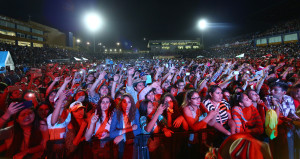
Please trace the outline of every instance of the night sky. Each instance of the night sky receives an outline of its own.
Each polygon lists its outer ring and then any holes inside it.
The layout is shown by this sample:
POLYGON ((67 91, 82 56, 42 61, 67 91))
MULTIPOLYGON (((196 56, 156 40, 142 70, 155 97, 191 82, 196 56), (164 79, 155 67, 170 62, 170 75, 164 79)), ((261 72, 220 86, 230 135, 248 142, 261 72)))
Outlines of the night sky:
POLYGON ((118 41, 122 42, 126 41, 132 43, 135 48, 145 48, 147 41, 143 41, 143 37, 148 40, 159 39, 194 39, 201 36, 201 32, 196 27, 197 21, 201 18, 205 18, 208 22, 212 23, 209 29, 205 31, 204 36, 205 42, 209 44, 215 43, 221 40, 242 34, 261 31, 275 23, 292 19, 299 18, 299 12, 300 4, 299 0, 241 0, 237 1, 229 0, 194 0, 196 1, 160 0, 81 0, 7 0, 1 1, 0 10, 0 14, 26 21, 30 14, 31 20, 54 27, 64 32, 70 31, 82 39, 91 40, 93 36, 82 26, 82 15, 87 11, 93 9, 99 11, 105 19, 105 25, 96 35, 96 39, 106 45, 112 45, 118 41))

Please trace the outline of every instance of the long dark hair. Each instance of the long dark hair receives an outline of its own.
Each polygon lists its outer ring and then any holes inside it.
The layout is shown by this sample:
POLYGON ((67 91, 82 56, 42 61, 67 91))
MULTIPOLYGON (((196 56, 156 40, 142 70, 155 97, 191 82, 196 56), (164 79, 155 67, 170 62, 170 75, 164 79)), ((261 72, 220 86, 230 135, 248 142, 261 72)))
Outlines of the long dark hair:
MULTIPOLYGON (((10 146, 7 151, 7 154, 5 154, 9 157, 13 157, 16 154, 20 152, 21 146, 23 142, 24 138, 24 134, 23 130, 20 125, 17 121, 17 119, 22 111, 27 109, 23 109, 23 110, 17 113, 14 121, 13 132, 13 140, 10 146)), ((38 116, 36 112, 31 108, 26 108, 28 109, 32 109, 35 115, 35 116, 34 120, 32 124, 28 148, 34 147, 40 145, 42 140, 43 140, 42 133, 40 130, 40 120, 38 120, 38 116)))
POLYGON ((132 122, 135 118, 136 109, 136 105, 133 98, 129 93, 126 93, 122 95, 121 99, 118 104, 117 106, 117 110, 119 110, 115 113, 117 113, 117 117, 118 121, 120 121, 121 113, 123 113, 122 105, 121 105, 123 100, 124 100, 125 97, 128 97, 130 99, 131 103, 131 107, 129 111, 128 118, 129 118, 129 122, 132 122))
POLYGON ((140 103, 139 110, 140 116, 146 116, 147 118, 147 110, 149 102, 152 102, 149 100, 144 100, 140 103))
POLYGON ((114 101, 111 97, 107 96, 102 96, 104 97, 101 97, 98 103, 96 108, 97 110, 97 114, 99 114, 99 119, 101 123, 103 122, 102 119, 103 116, 101 106, 101 102, 104 100, 102 99, 108 98, 110 102, 111 105, 109 107, 106 115, 108 118, 108 120, 111 116, 116 107, 116 105, 114 101))
POLYGON ((190 101, 193 95, 196 93, 198 94, 198 92, 196 90, 192 89, 193 90, 188 90, 190 91, 186 92, 184 100, 182 106, 183 108, 190 105, 191 104, 190 101))
POLYGON ((244 96, 245 94, 241 92, 234 94, 232 102, 233 106, 240 106, 239 102, 240 103, 242 103, 244 98, 244 96))
POLYGON ((220 87, 216 85, 211 85, 213 86, 210 86, 208 90, 207 95, 205 98, 206 99, 211 99, 212 97, 211 98, 210 93, 213 94, 217 89, 221 89, 222 91, 221 87, 220 87))

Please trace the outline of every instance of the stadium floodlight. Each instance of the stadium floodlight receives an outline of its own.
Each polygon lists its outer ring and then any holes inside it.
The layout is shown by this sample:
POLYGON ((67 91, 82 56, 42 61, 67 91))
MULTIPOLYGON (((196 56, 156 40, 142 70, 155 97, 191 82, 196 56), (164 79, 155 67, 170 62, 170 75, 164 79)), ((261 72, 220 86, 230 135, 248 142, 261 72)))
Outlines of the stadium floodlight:
POLYGON ((84 19, 84 24, 88 30, 92 32, 94 36, 94 54, 95 52, 95 32, 100 29, 103 25, 103 20, 101 16, 96 12, 89 12, 85 14, 84 19))
POLYGON ((85 43, 88 45, 90 45, 90 42, 85 43))
POLYGON ((205 30, 207 27, 207 21, 205 19, 201 19, 200 21, 199 19, 198 26, 200 30, 205 30))
POLYGON ((77 39, 76 42, 79 43, 82 41, 79 39, 77 39))
POLYGON ((96 32, 103 24, 103 20, 99 14, 95 12, 91 12, 87 13, 84 17, 84 23, 88 29, 92 32, 96 32))
POLYGON ((117 42, 116 45, 119 46, 120 44, 120 42, 117 42))

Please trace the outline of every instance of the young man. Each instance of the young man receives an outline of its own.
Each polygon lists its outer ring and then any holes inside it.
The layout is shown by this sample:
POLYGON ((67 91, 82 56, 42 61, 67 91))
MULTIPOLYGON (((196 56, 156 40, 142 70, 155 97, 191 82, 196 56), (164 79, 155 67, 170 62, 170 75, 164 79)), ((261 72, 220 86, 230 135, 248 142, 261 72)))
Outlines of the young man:
MULTIPOLYGON (((267 95, 265 102, 266 106, 270 109, 274 109, 279 117, 281 116, 291 118, 289 119, 295 120, 299 120, 299 118, 295 113, 295 107, 293 99, 289 96, 285 94, 288 88, 287 84, 283 82, 278 82, 276 81, 270 85, 271 91, 271 95, 267 95)), ((288 150, 288 154, 290 159, 294 159, 294 134, 293 129, 294 131, 294 126, 290 127, 284 126, 284 124, 280 124, 278 128, 279 128, 278 133, 278 139, 275 139, 274 143, 275 142, 279 144, 282 139, 287 138, 288 150)), ((281 149, 279 150, 274 150, 274 152, 278 152, 285 151, 281 149)), ((283 154, 285 153, 280 153, 283 154)))
POLYGON ((130 94, 133 98, 136 104, 138 101, 138 93, 145 88, 145 81, 142 80, 138 78, 139 79, 133 80, 134 68, 130 68, 128 71, 128 81, 126 87, 126 92, 130 94))

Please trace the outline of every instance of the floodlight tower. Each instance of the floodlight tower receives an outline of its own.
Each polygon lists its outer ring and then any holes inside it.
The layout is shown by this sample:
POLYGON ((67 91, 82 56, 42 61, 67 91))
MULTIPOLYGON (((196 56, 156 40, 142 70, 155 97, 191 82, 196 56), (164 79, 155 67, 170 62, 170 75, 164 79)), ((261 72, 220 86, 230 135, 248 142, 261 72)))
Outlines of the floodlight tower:
POLYGON ((198 21, 198 27, 201 31, 201 39, 203 40, 201 40, 203 48, 204 48, 204 43, 203 38, 204 30, 207 28, 208 24, 206 20, 204 19, 202 19, 198 21))
POLYGON ((94 41, 94 54, 95 52, 95 35, 98 30, 103 27, 103 20, 101 16, 96 12, 88 12, 90 13, 86 13, 86 15, 84 17, 84 23, 86 27, 89 31, 93 33, 94 41))

